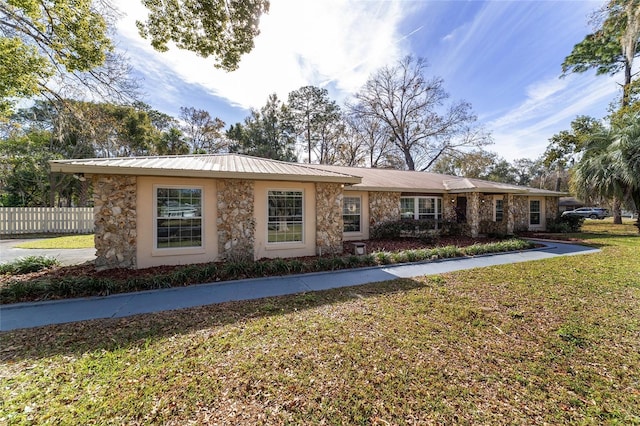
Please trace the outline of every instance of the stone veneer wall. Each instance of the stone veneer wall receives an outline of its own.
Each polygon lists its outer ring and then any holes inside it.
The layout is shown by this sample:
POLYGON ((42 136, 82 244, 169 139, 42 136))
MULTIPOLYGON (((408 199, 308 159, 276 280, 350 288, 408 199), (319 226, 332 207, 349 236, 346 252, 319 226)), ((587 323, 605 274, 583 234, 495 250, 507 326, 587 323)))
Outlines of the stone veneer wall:
POLYGON ((514 234, 515 222, 515 203, 513 194, 507 194, 505 197, 504 211, 504 215, 506 220, 506 232, 508 236, 514 234))
POLYGON ((529 225, 529 204, 527 196, 520 196, 516 195, 514 197, 512 209, 514 220, 514 232, 528 231, 529 225))
POLYGON ((545 197, 545 211, 546 223, 548 224, 550 220, 555 220, 559 215, 559 197, 545 197))
POLYGON ((222 179, 217 182, 217 215, 218 249, 219 257, 224 260, 254 260, 255 227, 254 210, 254 181, 235 179, 222 179))
POLYGON ((400 213, 400 202, 401 192, 369 192, 369 218, 371 226, 382 222, 399 220, 401 216, 400 213))
POLYGON ((495 198, 493 194, 483 194, 480 199, 480 217, 481 223, 480 228, 480 232, 484 234, 494 234, 503 235, 508 233, 508 216, 509 204, 507 195, 497 195, 495 198), (503 219, 499 222, 494 221, 494 216, 495 200, 502 198, 503 202, 503 219))
POLYGON ((456 201, 458 196, 454 195, 444 194, 443 197, 443 220, 446 222, 457 222, 457 215, 456 211, 457 205, 456 201))
POLYGON ((319 255, 330 254, 340 254, 343 250, 343 218, 342 214, 343 202, 343 185, 331 183, 316 183, 316 250, 319 255))
POLYGON ((477 237, 480 232, 480 193, 467 193, 467 211, 466 215, 467 219, 467 223, 469 224, 470 234, 471 237, 477 237))
POLYGON ((136 268, 137 236, 137 209, 136 202, 137 180, 136 176, 104 175, 93 175, 94 203, 95 233, 96 258, 95 263, 96 269, 100 270, 116 268, 136 268))
POLYGON ((479 210, 479 215, 480 221, 493 221, 493 215, 494 199, 493 195, 480 194, 479 201, 480 201, 479 210))

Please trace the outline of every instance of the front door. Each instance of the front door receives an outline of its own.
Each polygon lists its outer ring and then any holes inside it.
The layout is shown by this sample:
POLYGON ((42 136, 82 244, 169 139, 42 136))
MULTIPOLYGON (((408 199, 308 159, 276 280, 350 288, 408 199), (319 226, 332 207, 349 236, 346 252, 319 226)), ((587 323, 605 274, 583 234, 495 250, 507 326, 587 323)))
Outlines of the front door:
POLYGON ((467 198, 462 196, 457 197, 455 212, 456 210, 456 219, 457 223, 466 223, 467 198))

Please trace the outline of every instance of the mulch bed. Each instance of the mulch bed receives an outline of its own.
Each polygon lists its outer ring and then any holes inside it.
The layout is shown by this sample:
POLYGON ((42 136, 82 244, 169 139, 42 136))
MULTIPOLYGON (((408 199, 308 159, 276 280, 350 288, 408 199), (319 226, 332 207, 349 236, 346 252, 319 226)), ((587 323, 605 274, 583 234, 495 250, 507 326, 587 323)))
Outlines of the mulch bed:
MULTIPOLYGON (((6 275, 0 277, 0 285, 10 281, 27 281, 39 278, 56 279, 60 280, 73 277, 84 276, 98 278, 107 278, 115 280, 124 280, 132 278, 140 278, 168 274, 177 269, 184 268, 184 265, 154 267, 142 269, 111 269, 97 272, 92 262, 80 265, 56 267, 33 273, 12 276, 6 275)), ((440 237, 434 242, 428 243, 416 238, 407 238, 391 240, 375 240, 359 241, 366 244, 367 253, 382 251, 390 252, 453 245, 459 247, 464 247, 478 243, 482 244, 495 242, 500 240, 494 238, 484 237, 473 238, 469 237, 440 237)), ((344 246, 345 255, 352 254, 354 241, 345 241, 344 246)), ((303 261, 310 258, 301 258, 303 261)))

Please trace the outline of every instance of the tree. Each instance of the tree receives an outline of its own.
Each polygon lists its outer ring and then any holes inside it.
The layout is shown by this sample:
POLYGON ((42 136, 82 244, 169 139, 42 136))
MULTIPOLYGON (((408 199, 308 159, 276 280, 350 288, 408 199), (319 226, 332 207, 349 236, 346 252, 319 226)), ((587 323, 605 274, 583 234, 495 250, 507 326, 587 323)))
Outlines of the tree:
POLYGON ((516 184, 523 186, 530 186, 533 178, 536 174, 536 161, 526 158, 513 160, 512 164, 516 178, 516 184))
POLYGON ((142 37, 150 39, 152 47, 161 52, 167 51, 169 43, 174 43, 178 48, 192 51, 205 58, 211 56, 215 59, 215 66, 227 70, 234 70, 238 67, 242 54, 249 52, 254 46, 253 40, 259 33, 258 25, 260 16, 268 11, 269 5, 268 0, 180 0, 168 1, 142 0, 143 5, 150 11, 146 21, 136 23, 142 37))
POLYGON ((135 101, 132 105, 135 109, 140 110, 146 112, 150 119, 152 124, 158 131, 162 132, 170 130, 170 129, 178 126, 179 124, 177 119, 169 115, 154 109, 149 105, 143 102, 139 101, 135 101))
POLYGON ((469 147, 480 147, 490 142, 488 136, 475 125, 476 117, 472 112, 470 103, 462 101, 453 103, 443 110, 444 102, 449 97, 443 86, 443 80, 437 76, 427 80, 424 75, 427 64, 425 60, 408 56, 394 65, 383 67, 368 79, 361 91, 356 94, 355 113, 378 121, 385 126, 393 143, 403 157, 409 170, 426 170, 443 154, 469 147))
POLYGON ((477 150, 473 151, 460 153, 456 152, 443 155, 434 165, 430 170, 434 172, 464 177, 481 179, 512 184, 517 183, 517 172, 515 168, 504 159, 499 157, 496 153, 482 150, 477 150))
POLYGON ((581 73, 594 68, 598 75, 614 75, 622 71, 624 72, 623 92, 621 105, 623 109, 629 106, 633 80, 633 64, 635 57, 640 54, 640 0, 609 0, 605 6, 595 16, 596 25, 600 25, 595 32, 587 35, 583 41, 575 45, 570 55, 566 57, 562 65, 563 76, 569 73, 581 73))
MULTIPOLYGON (((606 198, 626 199, 631 201, 637 213, 640 209, 640 117, 633 115, 627 116, 627 120, 608 129, 590 137, 586 143, 583 157, 576 166, 572 181, 574 189, 578 195, 588 199, 594 195, 600 195, 606 198)), ((638 219, 637 225, 640 233, 640 219, 638 219)))
POLYGON ((321 164, 328 164, 329 147, 336 134, 336 128, 340 118, 340 107, 329 98, 327 90, 312 86, 305 86, 288 94, 287 117, 294 129, 297 137, 301 138, 306 147, 308 158, 308 163, 311 163, 315 153, 316 160, 321 164))
POLYGON ((543 155, 544 164, 550 168, 557 166, 563 169, 568 167, 578 159, 579 155, 583 148, 586 140, 593 134, 601 132, 605 128, 600 121, 590 116, 581 115, 576 117, 570 124, 571 130, 564 130, 553 136, 549 139, 549 143, 543 155))
POLYGON ((156 150, 159 155, 181 155, 188 154, 190 150, 188 145, 181 130, 175 127, 171 127, 166 131, 162 133, 159 140, 156 145, 156 150))
POLYGON ((498 157, 496 153, 480 150, 475 151, 458 153, 458 152, 449 153, 442 155, 430 170, 437 173, 447 174, 457 176, 482 179, 486 178, 498 160, 498 157))
POLYGON ((0 197, 0 205, 7 207, 13 206, 28 207, 46 206, 49 200, 50 182, 48 176, 49 172, 48 160, 59 158, 48 149, 51 136, 48 131, 35 131, 22 135, 16 134, 9 138, 0 141, 0 186, 2 193, 0 197))
POLYGON ((287 114, 286 108, 278 98, 276 94, 271 94, 268 99, 267 104, 259 110, 252 110, 250 116, 244 119, 244 124, 240 123, 230 126, 226 134, 227 138, 232 142, 229 149, 230 152, 236 152, 259 157, 285 161, 295 162, 296 158, 293 149, 295 141, 295 134, 290 124, 286 119, 287 114))
POLYGON ((349 113, 346 115, 345 119, 349 135, 348 150, 352 153, 353 165, 363 163, 373 168, 402 168, 404 162, 398 155, 386 124, 375 118, 364 113, 365 108, 353 105, 347 105, 349 113))
POLYGON ((562 190, 563 185, 566 185, 568 177, 567 169, 571 166, 578 160, 580 156, 586 141, 591 135, 601 132, 604 128, 600 121, 592 117, 582 115, 575 118, 570 125, 572 130, 564 130, 553 136, 549 139, 549 143, 543 155, 543 165, 551 171, 554 170, 556 174, 556 184, 554 189, 558 191, 562 190))
POLYGON ((218 153, 226 150, 228 143, 221 131, 226 124, 218 118, 212 118, 209 112, 191 107, 180 107, 180 117, 184 123, 182 127, 185 137, 190 144, 193 153, 218 153))
POLYGON ((129 77, 129 67, 122 55, 115 54, 113 45, 108 36, 109 23, 114 19, 114 12, 102 3, 89 0, 9 0, 0 4, 0 113, 9 114, 18 97, 44 96, 50 99, 61 99, 65 97, 75 97, 83 93, 90 93, 92 97, 101 96, 112 99, 129 99, 135 95, 136 84, 129 77))

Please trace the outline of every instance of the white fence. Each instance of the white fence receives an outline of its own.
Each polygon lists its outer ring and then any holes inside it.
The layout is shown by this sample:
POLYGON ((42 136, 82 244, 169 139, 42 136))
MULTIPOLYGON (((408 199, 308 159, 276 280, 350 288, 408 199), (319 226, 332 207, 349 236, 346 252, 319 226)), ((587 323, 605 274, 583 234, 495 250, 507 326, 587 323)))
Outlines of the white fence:
POLYGON ((28 208, 14 207, 0 207, 0 235, 30 234, 41 233, 92 233, 94 230, 94 216, 92 207, 82 207, 78 208, 70 207, 53 208, 39 207, 28 208))

